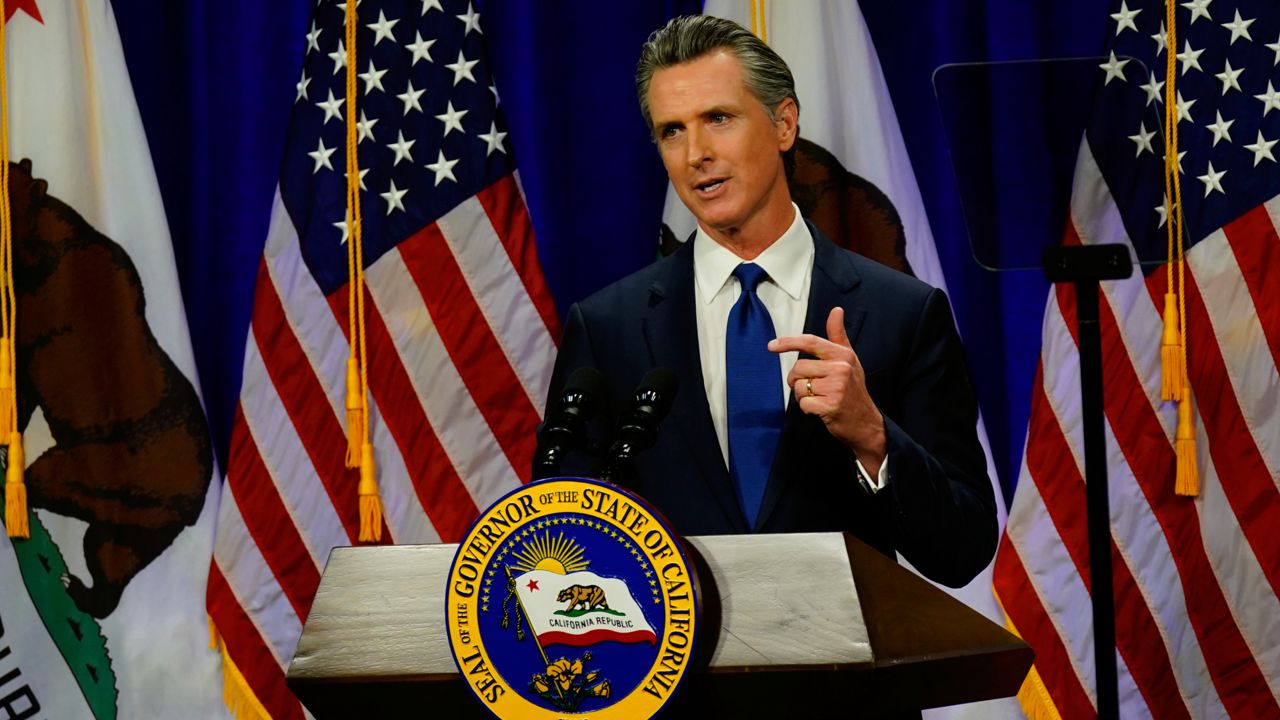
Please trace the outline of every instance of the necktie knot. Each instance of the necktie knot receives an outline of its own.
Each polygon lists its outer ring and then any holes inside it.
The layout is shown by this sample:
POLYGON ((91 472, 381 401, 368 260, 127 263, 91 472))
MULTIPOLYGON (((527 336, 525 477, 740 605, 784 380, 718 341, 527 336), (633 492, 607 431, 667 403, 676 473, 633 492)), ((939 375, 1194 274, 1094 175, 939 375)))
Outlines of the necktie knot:
POLYGON ((741 284, 743 292, 754 292, 757 287, 764 279, 769 278, 767 273, 760 265, 753 263, 741 263, 734 269, 733 274, 741 284))

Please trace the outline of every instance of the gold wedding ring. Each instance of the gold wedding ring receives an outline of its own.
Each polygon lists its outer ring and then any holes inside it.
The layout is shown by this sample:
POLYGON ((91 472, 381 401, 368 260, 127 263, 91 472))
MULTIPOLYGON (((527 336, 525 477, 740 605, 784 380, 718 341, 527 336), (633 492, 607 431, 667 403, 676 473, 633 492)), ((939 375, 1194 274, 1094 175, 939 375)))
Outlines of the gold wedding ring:
POLYGON ((805 384, 807 396, 805 397, 813 397, 814 395, 812 384, 812 378, 806 378, 805 384))

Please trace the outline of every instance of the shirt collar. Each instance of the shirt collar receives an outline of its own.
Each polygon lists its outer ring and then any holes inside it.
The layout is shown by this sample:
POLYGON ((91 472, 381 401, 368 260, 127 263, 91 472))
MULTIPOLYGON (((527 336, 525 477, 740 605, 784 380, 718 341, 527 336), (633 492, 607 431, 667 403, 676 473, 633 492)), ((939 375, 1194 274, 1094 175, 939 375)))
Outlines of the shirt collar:
MULTIPOLYGON (((796 205, 792 203, 794 218, 788 229, 753 261, 765 270, 770 280, 794 300, 800 300, 804 282, 811 268, 814 251, 813 238, 796 205)), ((709 304, 726 284, 735 269, 743 260, 731 251, 716 242, 699 226, 696 231, 693 246, 695 283, 701 304, 709 304)))

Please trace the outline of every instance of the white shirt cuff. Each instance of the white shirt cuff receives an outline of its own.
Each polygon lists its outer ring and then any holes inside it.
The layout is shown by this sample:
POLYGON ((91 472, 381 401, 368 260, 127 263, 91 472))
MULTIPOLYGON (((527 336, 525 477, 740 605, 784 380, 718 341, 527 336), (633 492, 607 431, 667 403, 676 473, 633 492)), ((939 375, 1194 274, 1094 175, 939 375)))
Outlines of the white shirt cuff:
POLYGON ((872 480, 869 473, 860 460, 855 457, 859 480, 868 491, 874 494, 884 489, 889 479, 888 462, 888 457, 886 456, 879 469, 876 478, 872 480))

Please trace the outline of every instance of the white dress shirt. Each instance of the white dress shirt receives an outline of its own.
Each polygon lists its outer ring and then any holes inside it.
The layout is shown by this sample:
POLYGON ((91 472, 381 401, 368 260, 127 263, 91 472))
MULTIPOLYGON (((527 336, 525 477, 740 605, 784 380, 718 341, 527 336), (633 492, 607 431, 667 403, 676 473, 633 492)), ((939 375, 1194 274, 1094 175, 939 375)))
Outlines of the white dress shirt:
MULTIPOLYGON (((701 366, 705 392, 723 458, 728 467, 726 360, 726 332, 729 313, 741 294, 741 286, 732 271, 744 260, 712 239, 700 226, 695 233, 693 252, 696 316, 701 366)), ((802 335, 806 316, 814 258, 813 238, 798 209, 793 202, 794 219, 783 235, 752 261, 766 271, 768 278, 757 287, 757 295, 768 310, 778 337, 802 335)), ((798 358, 798 352, 787 352, 780 355, 780 365, 783 408, 787 406, 792 393, 786 379, 798 358)), ((888 477, 888 458, 882 463, 876 482, 872 482, 861 462, 857 462, 860 478, 866 486, 874 491, 882 488, 888 477)))

